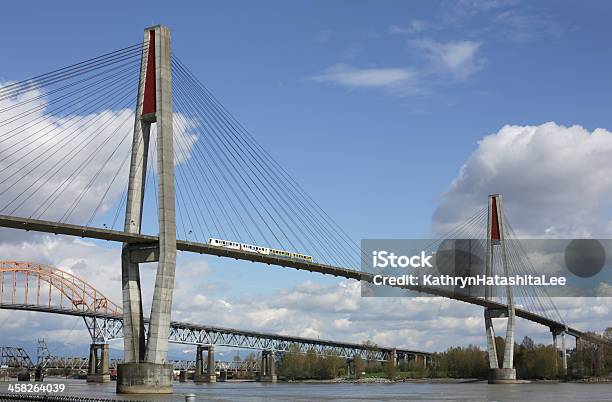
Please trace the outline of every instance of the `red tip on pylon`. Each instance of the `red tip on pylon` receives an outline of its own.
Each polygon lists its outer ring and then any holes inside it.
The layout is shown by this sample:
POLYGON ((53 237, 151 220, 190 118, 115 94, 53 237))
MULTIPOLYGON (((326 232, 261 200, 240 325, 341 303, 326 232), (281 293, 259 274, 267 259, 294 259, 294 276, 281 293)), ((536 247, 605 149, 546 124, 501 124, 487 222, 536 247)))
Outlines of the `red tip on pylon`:
POLYGON ((144 92, 142 115, 152 114, 156 112, 156 90, 155 67, 155 31, 151 29, 150 36, 146 70, 146 74, 144 92))
POLYGON ((500 231, 498 215, 497 202, 497 197, 492 197, 492 202, 491 206, 492 210, 491 219, 491 231, 490 236, 492 241, 500 241, 500 231))

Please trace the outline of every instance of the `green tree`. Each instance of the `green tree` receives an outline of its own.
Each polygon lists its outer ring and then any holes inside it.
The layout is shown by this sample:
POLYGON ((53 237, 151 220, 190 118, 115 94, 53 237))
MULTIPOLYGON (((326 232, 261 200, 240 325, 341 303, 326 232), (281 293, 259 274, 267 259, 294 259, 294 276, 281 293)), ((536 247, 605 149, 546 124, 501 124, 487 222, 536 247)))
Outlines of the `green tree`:
POLYGON ((364 360, 364 359, 359 356, 356 356, 353 361, 353 365, 355 372, 355 376, 356 378, 360 378, 362 374, 365 370, 366 368, 366 364, 364 360))
POLYGON ((397 373, 397 368, 392 362, 388 361, 383 364, 383 366, 386 377, 393 380, 396 377, 397 373))
POLYGON ((488 370, 487 353, 481 350, 476 345, 470 345, 466 347, 451 347, 446 351, 435 356, 435 363, 437 372, 445 376, 455 378, 483 378, 487 376, 488 370))
POLYGON ((284 353, 279 365, 279 374, 284 377, 288 379, 293 380, 305 378, 304 367, 304 357, 300 350, 299 345, 295 344, 291 344, 287 352, 284 353))

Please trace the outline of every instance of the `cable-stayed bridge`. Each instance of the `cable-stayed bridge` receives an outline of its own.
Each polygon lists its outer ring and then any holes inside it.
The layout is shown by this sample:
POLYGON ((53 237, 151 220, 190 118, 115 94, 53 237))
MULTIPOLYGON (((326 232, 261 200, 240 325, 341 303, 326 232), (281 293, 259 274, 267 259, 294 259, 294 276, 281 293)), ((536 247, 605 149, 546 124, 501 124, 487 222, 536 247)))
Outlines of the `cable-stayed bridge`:
MULTIPOLYGON (((117 391, 129 393, 171 392, 171 366, 167 361, 168 337, 172 330, 171 314, 177 251, 186 251, 298 269, 371 282, 372 274, 358 270, 364 258, 359 246, 234 117, 172 51, 170 31, 161 25, 145 29, 143 42, 21 81, 0 86, 0 223, 2 227, 83 237, 122 243, 122 327, 124 342, 124 363, 118 367, 117 391), (139 263, 158 262, 150 318, 146 320, 142 307, 139 263)), ((511 381, 516 377, 512 364, 515 316, 550 327, 555 343, 557 334, 562 336, 563 365, 566 369, 565 334, 596 342, 602 341, 566 324, 544 290, 535 288, 497 295, 489 291, 481 298, 433 287, 405 287, 412 290, 458 300, 484 307, 492 381, 511 381), (507 318, 503 364, 497 360, 493 318, 507 318)), ((504 214, 500 195, 491 195, 486 206, 442 238, 472 238, 485 240, 487 274, 533 273, 537 271, 522 252, 507 241, 515 236, 504 214)), ((266 355, 264 372, 273 373, 273 355, 266 355)))

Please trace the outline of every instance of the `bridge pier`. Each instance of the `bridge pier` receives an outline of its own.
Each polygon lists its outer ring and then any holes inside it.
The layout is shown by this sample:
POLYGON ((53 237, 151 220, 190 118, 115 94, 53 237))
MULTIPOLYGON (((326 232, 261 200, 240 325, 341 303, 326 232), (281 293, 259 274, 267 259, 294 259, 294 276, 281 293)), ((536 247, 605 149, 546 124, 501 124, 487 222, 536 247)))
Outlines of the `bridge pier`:
POLYGON ((182 370, 179 371, 179 382, 182 383, 183 383, 187 382, 187 371, 182 369, 182 370))
POLYGON ((355 374, 354 365, 354 359, 349 359, 351 358, 345 360, 347 365, 346 370, 346 374, 349 378, 355 374))
POLYGON ((392 366, 393 367, 397 367, 398 361, 397 348, 396 350, 395 348, 391 350, 389 354, 389 362, 392 366))
POLYGON ((44 370, 41 365, 35 368, 35 381, 40 382, 42 382, 44 379, 44 370))
POLYGON ((124 232, 131 234, 140 234, 146 182, 147 160, 151 124, 155 123, 157 131, 157 209, 159 234, 157 244, 159 251, 152 259, 140 259, 130 251, 131 245, 125 242, 122 253, 122 274, 124 333, 124 363, 117 366, 117 392, 133 394, 148 393, 172 394, 173 366, 167 362, 168 340, 176 263, 176 225, 174 179, 171 45, 169 28, 161 26, 154 26, 144 30, 144 42, 147 46, 142 54, 139 86, 136 109, 124 228, 124 232), (158 261, 152 300, 148 337, 145 342, 139 269, 138 263, 158 261))
POLYGON ((422 357, 423 361, 423 368, 427 368, 428 364, 427 359, 428 361, 427 356, 423 355, 422 357))
POLYGON ((567 362, 567 357, 566 336, 566 332, 562 330, 561 334, 562 338, 562 361, 563 373, 566 377, 567 375, 567 367, 568 369, 567 362))
POLYGON ((262 357, 260 371, 260 382, 277 382, 277 376, 275 371, 276 367, 274 351, 270 351, 264 350, 262 353, 262 357))
POLYGON ((109 344, 96 344, 94 343, 90 345, 90 350, 88 366, 87 382, 98 383, 103 383, 110 382, 109 357, 109 344))
POLYGON ((554 370, 555 374, 558 374, 558 349, 557 336, 557 332, 553 329, 551 328, 552 335, 553 339, 553 346, 555 354, 554 359, 554 370))
MULTIPOLYGON (((501 383, 512 383, 516 381, 516 371, 513 365, 515 329, 515 311, 512 292, 509 284, 506 288, 507 308, 501 309, 485 308, 484 315, 489 361, 490 365, 488 382, 492 384, 501 383), (502 367, 500 367, 497 355, 497 350, 495 342, 495 332, 493 322, 493 318, 507 318, 506 332, 502 367)), ((489 195, 488 210, 488 216, 487 239, 485 269, 487 278, 493 276, 493 263, 497 260, 494 256, 496 250, 501 260, 503 276, 509 277, 506 251, 504 218, 501 194, 489 195)), ((492 286, 485 286, 485 299, 488 301, 492 299, 492 286)))
POLYGON ((216 381, 215 363, 214 352, 214 345, 208 345, 204 346, 198 344, 196 354, 196 370, 194 374, 194 383, 215 383, 216 381), (205 349, 207 352, 207 363, 206 372, 204 372, 204 358, 203 353, 205 349))
POLYGON ((576 344, 575 355, 576 366, 578 375, 581 376, 583 373, 583 354, 581 338, 577 336, 576 335, 575 340, 576 344))

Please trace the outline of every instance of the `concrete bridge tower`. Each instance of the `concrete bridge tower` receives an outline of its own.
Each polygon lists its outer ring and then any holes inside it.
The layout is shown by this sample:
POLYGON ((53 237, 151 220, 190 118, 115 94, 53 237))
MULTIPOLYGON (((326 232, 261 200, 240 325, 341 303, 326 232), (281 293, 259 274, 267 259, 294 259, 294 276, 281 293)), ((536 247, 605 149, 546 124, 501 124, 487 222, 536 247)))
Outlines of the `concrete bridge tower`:
POLYGON ((122 251, 122 277, 124 332, 124 364, 118 365, 117 393, 172 393, 173 366, 167 362, 168 339, 176 261, 176 234, 173 147, 172 84, 171 69, 171 38, 169 28, 162 26, 155 26, 145 29, 137 103, 136 108, 124 231, 130 233, 141 233, 147 166, 147 162, 151 125, 155 123, 157 135, 156 142, 157 146, 158 203, 159 243, 141 246, 124 244, 122 251), (139 269, 139 263, 158 261, 150 319, 148 337, 145 341, 139 269))
MULTIPOLYGON (((506 286, 507 309, 497 309, 485 308, 484 314, 490 367, 489 372, 489 383, 497 383, 512 382, 516 380, 516 371, 513 364, 513 360, 515 329, 515 311, 511 286, 506 286), (497 350, 495 342, 495 332, 492 318, 502 318, 507 317, 507 324, 502 367, 500 367, 497 355, 497 350)), ((504 219, 501 194, 489 195, 488 210, 488 220, 485 269, 487 277, 494 275, 493 268, 494 261, 501 261, 503 275, 508 277, 508 271, 504 219)), ((485 286, 485 299, 490 301, 493 297, 491 286, 485 286)))

